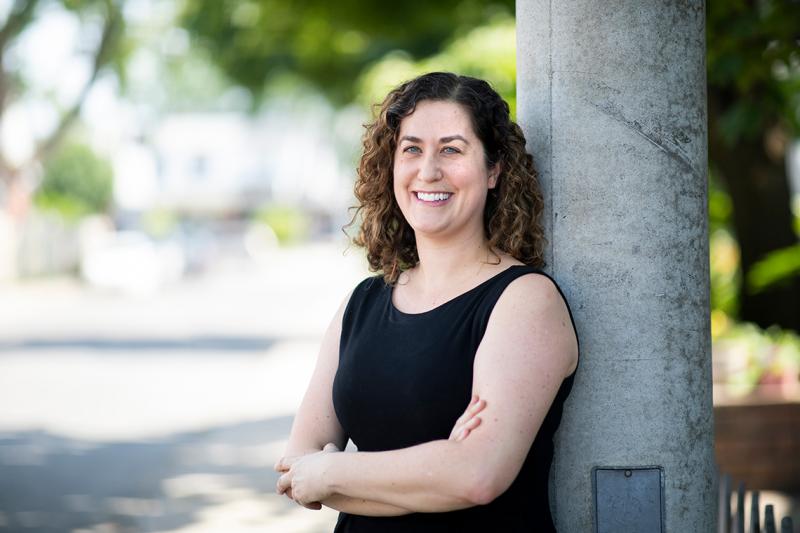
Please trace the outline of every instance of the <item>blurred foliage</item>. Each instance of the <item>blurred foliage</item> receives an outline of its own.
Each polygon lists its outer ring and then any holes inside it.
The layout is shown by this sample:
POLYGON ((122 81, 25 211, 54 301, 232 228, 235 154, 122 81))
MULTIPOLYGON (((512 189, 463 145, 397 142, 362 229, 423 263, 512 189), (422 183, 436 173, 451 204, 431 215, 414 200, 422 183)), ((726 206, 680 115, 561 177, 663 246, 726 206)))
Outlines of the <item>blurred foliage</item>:
POLYGON ((721 185, 714 171, 710 168, 708 176, 708 212, 709 234, 710 270, 710 296, 711 308, 724 312, 728 316, 738 316, 739 306, 739 289, 741 277, 740 256, 739 246, 732 229, 732 220, 733 206, 730 196, 721 185))
MULTIPOLYGON (((800 2, 780 0, 708 0, 706 12, 709 148, 710 167, 728 192, 734 216, 725 231, 737 241, 738 269, 735 279, 738 302, 734 305, 730 297, 711 298, 734 316, 766 326, 777 323, 798 330, 800 316, 792 302, 800 298, 800 248, 798 244, 798 209, 792 210, 785 159, 789 147, 800 131, 800 2)), ((715 233, 713 223, 710 227, 713 248, 715 233)), ((710 213, 713 217, 714 199, 710 197, 710 213)))
POLYGON ((191 45, 191 38, 187 30, 176 25, 180 4, 159 4, 159 9, 148 13, 146 20, 134 26, 131 31, 138 45, 130 58, 130 68, 136 75, 131 77, 126 88, 126 94, 130 99, 144 103, 157 114, 166 114, 176 112, 230 111, 241 112, 252 111, 252 98, 247 90, 238 86, 220 69, 207 49, 191 45))
POLYGON ((126 0, 60 0, 63 7, 76 15, 84 27, 88 29, 93 24, 107 32, 107 35, 97 35, 101 40, 97 45, 96 50, 88 50, 96 54, 92 59, 96 66, 95 71, 106 66, 115 73, 121 85, 125 86, 127 78, 127 68, 128 60, 138 44, 126 31, 126 23, 123 11, 126 0))
MULTIPOLYGON (((0 185, 9 186, 35 173, 25 171, 45 162, 65 139, 70 127, 79 116, 85 99, 99 76, 106 71, 115 72, 120 85, 124 86, 126 75, 125 67, 135 44, 127 37, 124 13, 125 0, 15 0, 9 7, 5 20, 0 22, 0 117, 19 100, 34 101, 54 117, 53 126, 32 141, 34 147, 24 161, 14 162, 9 156, 6 145, 0 143, 0 185), (71 102, 58 99, 55 87, 66 80, 55 80, 51 87, 35 87, 26 77, 24 60, 16 55, 15 43, 40 17, 60 11, 74 15, 77 19, 80 37, 72 53, 76 56, 86 56, 88 70, 78 76, 86 76, 71 102)), ((75 198, 51 195, 38 198, 40 202, 51 203, 63 212, 80 211, 88 206, 79 202, 73 206, 75 198)))
POLYGON ((272 229, 280 244, 289 244, 301 241, 308 237, 311 227, 311 222, 310 215, 305 211, 298 207, 286 205, 269 205, 259 210, 254 217, 254 221, 260 223, 265 224, 272 229))
POLYGON ((36 204, 44 209, 55 210, 68 219, 76 219, 91 213, 103 213, 108 210, 112 198, 113 174, 111 165, 105 160, 96 155, 87 145, 73 143, 63 145, 48 161, 45 167, 42 181, 35 198, 36 204))
POLYGON ((729 230, 724 228, 719 228, 709 234, 710 262, 710 278, 711 288, 710 292, 711 308, 725 313, 729 316, 738 316, 739 299, 738 288, 741 275, 739 250, 737 242, 729 230))
POLYGON ((775 117, 780 117, 782 123, 796 135, 800 130, 800 48, 797 43, 800 38, 800 2, 781 0, 718 0, 709 2, 706 16, 708 84, 711 90, 722 89, 735 97, 724 103, 725 111, 719 118, 724 139, 732 146, 738 139, 759 139, 774 122, 775 117))
POLYGON ((731 222, 731 218, 733 211, 733 207, 731 199, 729 195, 721 185, 718 178, 712 168, 708 175, 709 180, 708 197, 708 212, 709 230, 711 234, 720 229, 729 229, 731 222))
MULTIPOLYGON (((733 317, 738 317, 741 280, 742 276, 739 245, 732 229, 731 219, 733 208, 730 196, 720 185, 712 170, 709 174, 708 206, 709 226, 710 256, 711 307, 733 317)), ((771 252, 752 267, 747 276, 746 282, 750 290, 754 293, 787 283, 793 277, 800 275, 800 244, 771 252)), ((795 215, 794 222, 795 230, 800 236, 800 216, 795 215)))
POLYGON ((164 239, 171 235, 179 227, 180 218, 177 213, 171 210, 160 208, 154 208, 143 213, 141 223, 142 227, 147 234, 156 239, 164 239))
POLYGON ((383 100, 388 91, 400 83, 423 73, 433 71, 451 71, 488 80, 501 96, 508 101, 514 116, 516 111, 516 41, 515 20, 510 14, 498 13, 484 24, 447 43, 441 51, 429 57, 416 61, 407 53, 400 51, 393 52, 366 69, 357 82, 357 100, 367 106, 383 100))
POLYGON ((453 35, 461 35, 490 19, 499 12, 511 14, 514 8, 514 0, 495 0, 491 3, 478 0, 442 0, 438 2, 412 0, 398 4, 390 2, 365 2, 358 0, 292 2, 288 0, 185 0, 180 23, 192 34, 194 44, 204 47, 232 80, 260 96, 265 85, 284 76, 298 77, 322 88, 333 101, 340 104, 352 101, 355 95, 353 82, 366 67, 382 59, 389 52, 402 50, 412 58, 424 58, 436 54, 453 35))
POLYGON ((800 243, 796 245, 776 250, 771 252, 752 267, 747 276, 747 285, 752 292, 756 293, 775 286, 788 283, 791 278, 800 275, 800 243))
MULTIPOLYGON (((46 9, 58 6, 75 15, 80 23, 84 37, 81 43, 81 47, 77 52, 88 56, 91 61, 91 79, 87 81, 90 86, 101 70, 107 68, 115 73, 123 87, 126 79, 126 67, 129 59, 138 44, 126 32, 127 27, 124 14, 125 0, 28 0, 16 1, 6 22, 5 28, 15 27, 16 31, 9 35, 9 39, 16 37, 25 31, 30 24, 34 23, 39 15, 46 9)), ((4 40, 1 44, 7 44, 4 40)))
POLYGON ((714 359, 720 363, 717 367, 718 374, 714 378, 715 382, 728 384, 730 391, 738 395, 745 395, 753 391, 757 385, 784 384, 792 386, 800 381, 800 336, 794 332, 774 327, 763 330, 752 324, 746 323, 734 323, 717 310, 712 314, 712 328, 714 359))

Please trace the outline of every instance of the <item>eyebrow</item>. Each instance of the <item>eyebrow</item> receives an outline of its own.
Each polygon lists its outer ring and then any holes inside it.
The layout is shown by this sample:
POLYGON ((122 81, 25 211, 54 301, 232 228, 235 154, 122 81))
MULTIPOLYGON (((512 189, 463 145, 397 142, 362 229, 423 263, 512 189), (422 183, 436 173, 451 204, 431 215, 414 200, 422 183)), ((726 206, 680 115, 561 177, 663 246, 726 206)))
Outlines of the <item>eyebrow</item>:
MULTIPOLYGON (((438 140, 442 144, 451 142, 455 140, 459 140, 465 142, 463 143, 469 144, 469 141, 462 136, 457 134, 443 137, 438 140)), ((415 143, 421 143, 423 139, 413 136, 406 135, 401 137, 400 141, 404 140, 415 143)))

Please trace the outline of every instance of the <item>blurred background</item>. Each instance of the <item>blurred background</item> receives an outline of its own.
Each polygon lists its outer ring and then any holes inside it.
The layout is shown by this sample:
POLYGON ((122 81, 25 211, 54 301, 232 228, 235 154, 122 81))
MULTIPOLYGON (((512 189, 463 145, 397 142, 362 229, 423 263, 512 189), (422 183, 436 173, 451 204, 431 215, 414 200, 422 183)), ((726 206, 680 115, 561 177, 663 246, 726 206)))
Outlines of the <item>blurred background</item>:
MULTIPOLYGON (((317 343, 338 305, 355 283, 368 274, 361 251, 349 247, 342 226, 347 223, 363 122, 370 120, 371 108, 395 84, 424 71, 447 70, 486 78, 515 107, 515 20, 512 0, 410 0, 399 5, 361 0, 291 2, 281 0, 0 0, 0 531, 331 532, 336 512, 305 510, 274 494, 273 464, 281 454, 316 357, 317 343)), ((707 6, 709 145, 709 213, 716 452, 720 470, 762 493, 761 500, 800 523, 800 130, 800 8, 797 2, 709 0, 707 6)))

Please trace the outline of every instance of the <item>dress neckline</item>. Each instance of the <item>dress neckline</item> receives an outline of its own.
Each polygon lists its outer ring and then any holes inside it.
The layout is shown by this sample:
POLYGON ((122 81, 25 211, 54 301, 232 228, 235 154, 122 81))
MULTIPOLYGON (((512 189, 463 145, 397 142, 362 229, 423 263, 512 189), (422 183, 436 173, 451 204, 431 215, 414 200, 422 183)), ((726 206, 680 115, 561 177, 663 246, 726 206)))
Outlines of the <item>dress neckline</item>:
POLYGON ((394 288, 387 284, 389 294, 388 297, 390 309, 394 313, 402 317, 418 317, 427 315, 437 311, 478 290, 499 277, 516 268, 530 268, 535 270, 535 267, 523 264, 514 264, 488 278, 479 284, 428 310, 417 313, 410 313, 402 311, 396 307, 393 300, 394 288))

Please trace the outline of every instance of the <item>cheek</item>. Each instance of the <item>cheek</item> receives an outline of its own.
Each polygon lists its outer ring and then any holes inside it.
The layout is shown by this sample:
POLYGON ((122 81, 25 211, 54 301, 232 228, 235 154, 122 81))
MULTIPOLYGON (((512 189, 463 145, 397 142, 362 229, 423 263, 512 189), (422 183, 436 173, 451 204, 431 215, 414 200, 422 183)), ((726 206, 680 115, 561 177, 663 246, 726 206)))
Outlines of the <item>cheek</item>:
POLYGON ((401 164, 395 164, 393 168, 392 179, 392 187, 395 195, 400 195, 401 192, 406 190, 409 181, 408 177, 408 172, 406 168, 401 164))
POLYGON ((392 193, 394 202, 400 210, 404 212, 408 202, 406 192, 400 180, 393 179, 392 193))
POLYGON ((474 188, 478 187, 483 188, 488 187, 486 176, 483 170, 472 162, 465 161, 454 163, 449 167, 449 173, 452 183, 459 188, 474 188))
POLYGON ((399 196, 400 191, 402 187, 400 180, 398 180, 397 175, 398 174, 394 173, 392 179, 392 190, 395 197, 399 196))

